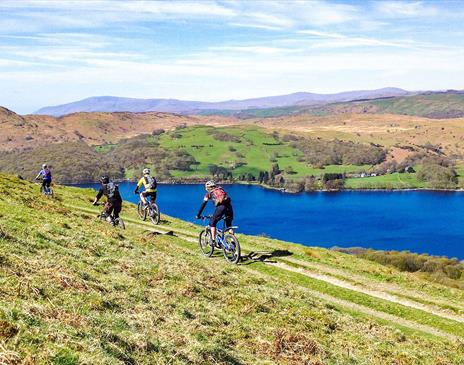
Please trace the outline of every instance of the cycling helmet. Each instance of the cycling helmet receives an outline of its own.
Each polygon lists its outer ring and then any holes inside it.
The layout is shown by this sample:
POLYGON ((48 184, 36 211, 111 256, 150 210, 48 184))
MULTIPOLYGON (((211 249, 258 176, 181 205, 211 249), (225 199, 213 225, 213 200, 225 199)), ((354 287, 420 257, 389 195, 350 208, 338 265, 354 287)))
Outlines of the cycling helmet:
POLYGON ((210 190, 216 186, 216 183, 212 180, 208 181, 205 184, 205 189, 209 191, 210 190))
POLYGON ((144 169, 143 170, 143 174, 145 175, 150 174, 150 169, 146 168, 144 169))
POLYGON ((109 177, 107 176, 102 176, 100 179, 101 183, 106 184, 110 183, 109 182, 109 177))
POLYGON ((45 164, 42 164, 42 168, 44 169, 47 168, 47 164, 43 163, 45 164))

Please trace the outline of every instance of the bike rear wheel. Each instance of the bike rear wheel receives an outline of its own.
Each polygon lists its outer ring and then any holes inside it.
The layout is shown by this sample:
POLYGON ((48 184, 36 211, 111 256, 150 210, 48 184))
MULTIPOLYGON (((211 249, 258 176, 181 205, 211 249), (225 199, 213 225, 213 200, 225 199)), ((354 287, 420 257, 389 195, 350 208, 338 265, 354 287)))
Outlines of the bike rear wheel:
POLYGON ((241 251, 239 242, 235 235, 230 234, 226 234, 224 237, 225 242, 229 248, 227 249, 224 244, 223 251, 223 252, 225 259, 231 263, 236 264, 240 261, 241 255, 241 251))
POLYGON ((146 220, 147 212, 147 211, 144 206, 142 202, 141 201, 138 203, 137 210, 138 214, 141 220, 142 219, 144 221, 146 220))
POLYGON ((214 251, 214 247, 212 244, 211 232, 209 230, 205 229, 200 233, 199 238, 199 246, 204 256, 211 257, 214 251))
POLYGON ((149 209, 150 211, 150 219, 154 225, 158 225, 160 221, 160 213, 159 208, 156 203, 151 203, 151 205, 149 209))

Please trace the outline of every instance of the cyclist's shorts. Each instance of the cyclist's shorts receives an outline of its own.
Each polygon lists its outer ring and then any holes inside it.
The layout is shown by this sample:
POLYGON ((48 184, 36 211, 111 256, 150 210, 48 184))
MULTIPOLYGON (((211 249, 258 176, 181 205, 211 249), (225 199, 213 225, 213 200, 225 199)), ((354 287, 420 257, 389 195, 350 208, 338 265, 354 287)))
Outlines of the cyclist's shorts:
POLYGON ((146 198, 150 197, 151 201, 155 202, 157 197, 157 193, 156 191, 154 192, 149 192, 145 191, 141 193, 145 198, 146 198))
POLYGON ((209 223, 210 227, 216 227, 217 223, 223 218, 225 219, 226 227, 228 227, 232 226, 232 222, 234 217, 233 209, 231 204, 230 199, 229 199, 224 202, 224 203, 217 206, 211 218, 209 223))

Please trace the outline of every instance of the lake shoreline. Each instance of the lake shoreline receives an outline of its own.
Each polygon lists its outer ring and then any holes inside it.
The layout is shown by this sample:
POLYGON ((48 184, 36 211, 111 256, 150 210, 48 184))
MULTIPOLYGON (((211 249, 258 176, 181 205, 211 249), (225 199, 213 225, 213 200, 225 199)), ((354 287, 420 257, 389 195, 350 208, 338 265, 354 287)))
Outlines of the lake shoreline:
MULTIPOLYGON (((460 192, 409 189, 395 195, 392 190, 385 191, 375 190, 325 192, 321 191, 305 194, 292 194, 254 184, 241 183, 224 186, 234 202, 235 224, 241 227, 240 231, 249 235, 259 235, 264 234, 274 239, 314 246, 329 248, 334 246, 345 247, 359 246, 376 250, 405 250, 433 255, 464 258, 464 252, 461 246, 464 230, 461 217, 464 210, 464 195, 460 192)), ((205 193, 203 185, 184 181, 183 184, 159 184, 158 203, 163 213, 196 224, 195 216, 202 202, 205 193)), ((120 191, 124 200, 137 204, 140 197, 134 194, 135 182, 127 181, 119 184, 120 191)), ((100 183, 76 185, 79 187, 99 189, 100 183)), ((211 204, 207 206, 207 214, 211 213, 213 208, 211 204)))
MULTIPOLYGON (((423 188, 393 188, 389 189, 385 188, 348 188, 333 190, 335 189, 320 189, 305 191, 294 191, 279 187, 275 187, 270 185, 251 182, 237 181, 226 181, 216 180, 217 184, 228 185, 234 185, 257 186, 265 189, 277 191, 289 194, 315 193, 322 192, 328 193, 349 192, 402 192, 413 191, 436 192, 453 192, 464 193, 464 188, 454 189, 423 188)), ((204 184, 207 179, 191 179, 181 180, 174 179, 170 180, 162 180, 158 181, 158 184, 169 185, 189 185, 204 184)), ((80 181, 82 182, 62 183, 60 184, 72 186, 82 184, 92 184, 99 183, 99 181, 80 181)), ((129 179, 114 179, 113 181, 117 183, 123 183, 127 182, 136 184, 137 180, 129 179)))

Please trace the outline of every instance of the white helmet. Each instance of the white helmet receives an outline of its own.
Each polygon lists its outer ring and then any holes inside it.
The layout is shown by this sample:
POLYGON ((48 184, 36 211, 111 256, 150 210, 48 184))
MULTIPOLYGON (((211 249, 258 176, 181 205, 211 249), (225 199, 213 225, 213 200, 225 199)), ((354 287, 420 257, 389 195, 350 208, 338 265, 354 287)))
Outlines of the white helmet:
POLYGON ((144 169, 143 170, 143 174, 145 175, 150 174, 150 169, 146 168, 144 169))
POLYGON ((208 190, 212 189, 212 188, 216 187, 216 183, 212 180, 208 181, 205 184, 205 189, 208 190))
POLYGON ((45 164, 42 164, 42 168, 45 169, 43 168, 47 168, 47 164, 43 163, 45 164))

